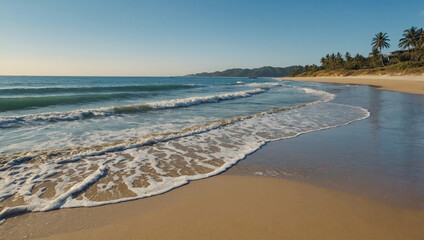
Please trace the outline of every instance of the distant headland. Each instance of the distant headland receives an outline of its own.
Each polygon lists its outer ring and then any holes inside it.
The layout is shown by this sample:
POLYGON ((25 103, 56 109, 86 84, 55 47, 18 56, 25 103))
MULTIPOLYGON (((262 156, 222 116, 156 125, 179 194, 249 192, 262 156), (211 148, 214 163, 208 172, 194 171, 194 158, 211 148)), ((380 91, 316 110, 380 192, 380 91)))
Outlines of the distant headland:
POLYGON ((292 74, 295 69, 300 69, 298 68, 302 66, 277 67, 265 66, 264 67, 249 69, 235 68, 222 71, 208 72, 197 73, 188 75, 186 76, 209 77, 249 77, 253 78, 258 77, 284 77, 292 74))

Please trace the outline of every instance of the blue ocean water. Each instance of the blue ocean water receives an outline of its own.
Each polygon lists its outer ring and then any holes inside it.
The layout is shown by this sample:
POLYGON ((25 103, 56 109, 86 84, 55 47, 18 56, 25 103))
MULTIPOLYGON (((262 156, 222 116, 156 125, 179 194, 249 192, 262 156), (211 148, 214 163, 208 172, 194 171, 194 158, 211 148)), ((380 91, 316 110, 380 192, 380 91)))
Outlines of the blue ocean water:
POLYGON ((290 106, 311 102, 320 99, 319 95, 308 94, 297 88, 286 86, 281 82, 268 78, 251 79, 247 78, 142 77, 32 77, 0 76, 0 153, 57 148, 82 145, 96 145, 104 143, 142 137, 152 133, 175 131, 194 125, 290 106), (145 104, 159 102, 163 105, 150 107, 145 104))
POLYGON ((335 95, 319 89, 302 87, 296 83, 268 78, 220 78, 168 77, 34 77, 0 76, 0 220, 12 214, 33 211, 46 211, 67 207, 94 206, 137 199, 162 193, 185 184, 189 181, 208 177, 221 173, 268 142, 292 137, 311 132, 345 125, 369 117, 367 109, 333 102, 335 95))

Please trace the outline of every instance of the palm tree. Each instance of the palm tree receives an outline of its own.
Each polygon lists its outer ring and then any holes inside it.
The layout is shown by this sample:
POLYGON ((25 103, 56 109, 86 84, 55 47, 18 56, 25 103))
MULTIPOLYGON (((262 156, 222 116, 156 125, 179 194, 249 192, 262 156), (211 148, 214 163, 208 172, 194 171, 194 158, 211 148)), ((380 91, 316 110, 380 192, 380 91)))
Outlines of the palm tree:
POLYGON ((403 37, 400 39, 399 44, 399 48, 406 49, 408 49, 408 52, 410 52, 411 48, 415 48, 417 46, 417 42, 419 38, 419 32, 416 27, 411 27, 410 29, 404 30, 403 37))
POLYGON ((420 34, 421 36, 420 29, 419 31, 416 27, 412 27, 409 29, 404 30, 403 36, 399 41, 399 48, 406 49, 408 49, 408 51, 410 54, 412 60, 414 57, 414 53, 412 52, 411 54, 411 49, 415 49, 420 47, 421 45, 420 34))
POLYGON ((324 68, 325 69, 327 65, 327 61, 326 58, 322 57, 320 63, 321 61, 321 64, 324 68))
POLYGON ((336 58, 336 67, 339 69, 343 68, 344 61, 342 56, 339 51, 338 53, 337 51, 336 58))
POLYGON ((330 68, 331 70, 335 70, 336 60, 336 56, 333 52, 329 57, 329 62, 330 68))
POLYGON ((423 28, 420 28, 418 31, 418 45, 421 45, 421 48, 424 43, 424 32, 423 28))
POLYGON ((348 63, 352 58, 350 53, 348 52, 345 53, 345 58, 348 63))
POLYGON ((383 48, 389 48, 390 46, 389 42, 390 40, 386 33, 383 34, 381 31, 380 33, 376 34, 374 38, 372 40, 372 46, 374 50, 378 50, 379 54, 380 52, 380 57, 382 65, 384 66, 382 51, 383 48))
POLYGON ((362 69, 368 67, 369 64, 368 63, 366 58, 359 54, 356 54, 354 58, 355 63, 358 69, 362 69))
POLYGON ((418 29, 417 38, 416 49, 418 50, 416 58, 416 60, 419 60, 421 57, 423 53, 424 45, 424 32, 423 28, 418 29))

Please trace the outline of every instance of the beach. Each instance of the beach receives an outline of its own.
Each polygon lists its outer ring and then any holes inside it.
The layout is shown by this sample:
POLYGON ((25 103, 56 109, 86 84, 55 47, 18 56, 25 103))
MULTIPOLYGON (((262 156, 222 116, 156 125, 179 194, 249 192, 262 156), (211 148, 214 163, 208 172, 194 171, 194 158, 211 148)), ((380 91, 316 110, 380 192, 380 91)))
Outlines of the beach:
POLYGON ((337 83, 350 84, 356 84, 373 86, 384 90, 395 91, 413 94, 424 94, 424 75, 401 75, 397 76, 387 75, 363 75, 361 76, 356 76, 334 77, 290 77, 278 78, 284 80, 306 81, 317 82, 337 83))
MULTIPOLYGON (((35 213, 21 219, 12 219, 6 225, 18 224, 21 228, 10 239, 21 239, 25 236, 36 237, 49 236, 41 239, 285 239, 419 239, 423 237, 422 221, 424 217, 424 212, 391 207, 357 196, 300 183, 266 177, 219 176, 194 182, 188 185, 159 196, 121 204, 90 208, 67 209, 44 213, 35 213)), ((9 239, 5 235, 1 234, 3 239, 9 239)))
MULTIPOLYGON (((308 82, 300 83, 300 87, 320 90, 336 95, 331 107, 346 104, 370 110, 370 117, 347 125, 302 134, 296 137, 269 142, 237 163, 222 174, 201 180, 191 181, 187 184, 159 195, 142 199, 94 207, 67 208, 45 212, 36 212, 10 217, 0 225, 0 239, 197 239, 411 239, 422 239, 424 235, 423 174, 424 164, 421 158, 423 153, 422 96, 381 90, 366 86, 348 86, 344 84, 326 84, 308 82)), ((375 82, 367 82, 370 86, 375 82)))

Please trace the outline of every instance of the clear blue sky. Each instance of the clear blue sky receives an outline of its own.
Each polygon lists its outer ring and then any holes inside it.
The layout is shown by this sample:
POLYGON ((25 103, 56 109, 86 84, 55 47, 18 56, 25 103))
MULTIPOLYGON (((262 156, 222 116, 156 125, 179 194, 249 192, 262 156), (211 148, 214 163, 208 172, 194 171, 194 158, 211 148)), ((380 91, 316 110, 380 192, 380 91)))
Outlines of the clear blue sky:
POLYGON ((406 1, 378 0, 337 0, 247 1, 218 0, 210 1, 199 1, 172 0, 168 1, 52 0, 0 0, 0 74, 37 75, 129 75, 156 76, 181 75, 195 72, 221 70, 236 67, 250 68, 268 65, 273 66, 285 66, 301 64, 318 64, 321 57, 325 54, 338 51, 365 54, 369 54, 371 39, 376 32, 387 32, 391 40, 392 50, 396 49, 403 30, 412 26, 424 27, 424 1, 410 0, 406 1))

